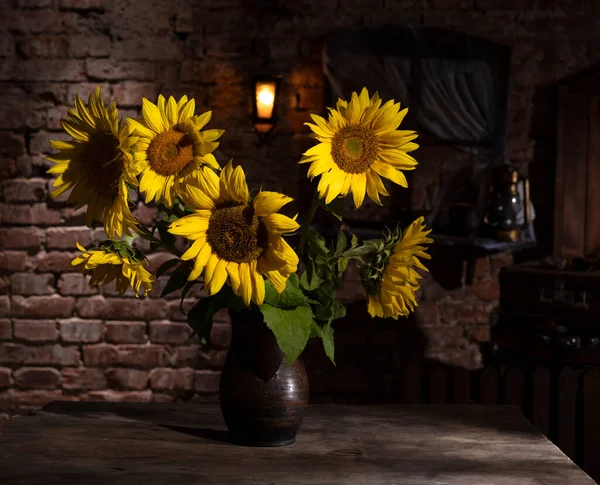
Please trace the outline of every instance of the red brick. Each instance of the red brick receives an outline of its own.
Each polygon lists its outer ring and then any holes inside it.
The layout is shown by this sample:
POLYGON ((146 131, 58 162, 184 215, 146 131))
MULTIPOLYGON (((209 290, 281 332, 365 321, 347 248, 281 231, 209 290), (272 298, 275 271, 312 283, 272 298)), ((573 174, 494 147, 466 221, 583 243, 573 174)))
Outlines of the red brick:
POLYGON ((194 388, 196 392, 201 393, 214 393, 218 392, 219 388, 219 381, 221 373, 213 371, 205 370, 200 370, 195 372, 194 383, 194 388))
POLYGON ((155 79, 155 64, 151 62, 139 61, 116 62, 108 59, 88 59, 86 63, 88 78, 96 80, 128 80, 151 81, 155 79))
POLYGON ((89 279, 82 274, 78 273, 67 273, 61 275, 58 284, 59 291, 61 295, 71 295, 75 296, 84 295, 93 295, 98 293, 98 288, 89 284, 89 279))
MULTIPOLYGON (((6 132, 0 132, 0 156, 10 158, 14 158, 19 156, 25 153, 25 141, 23 136, 10 133, 6 132)), ((2 67, 0 64, 0 77, 2 73, 2 67)))
POLYGON ((101 391, 92 391, 87 394, 87 399, 93 401, 120 402, 152 402, 152 391, 148 390, 142 391, 125 391, 103 390, 101 391))
POLYGON ((98 35, 89 36, 87 35, 68 36, 68 53, 70 57, 77 58, 104 57, 108 56, 110 51, 111 41, 108 36, 98 35))
POLYGON ((486 280, 478 282, 472 285, 470 289, 472 294, 481 300, 493 302, 494 301, 498 301, 500 296, 500 287, 499 283, 497 279, 490 280, 486 280))
POLYGON ((438 311, 436 305, 433 303, 425 302, 421 302, 415 312, 416 317, 420 324, 427 325, 433 325, 437 324, 438 320, 438 311))
POLYGON ((53 401, 60 400, 65 400, 65 398, 60 390, 19 390, 11 389, 9 392, 11 405, 13 410, 23 411, 29 409, 34 410, 38 410, 53 401))
POLYGON ((175 348, 169 357, 169 363, 174 367, 190 367, 198 369, 209 368, 222 368, 228 351, 215 349, 201 350, 200 345, 191 345, 189 346, 179 346, 175 348))
POLYGON ((74 271, 69 268, 69 263, 78 255, 77 253, 53 251, 48 252, 42 251, 37 254, 35 259, 32 263, 37 269, 39 271, 46 272, 61 273, 64 271, 74 271))
POLYGON ((27 269, 28 256, 27 252, 15 251, 0 251, 0 271, 17 272, 21 272, 27 269))
POLYGON ((440 323, 445 324, 476 325, 483 325, 489 323, 489 313, 494 304, 480 302, 456 301, 440 302, 440 323))
POLYGON ((145 226, 152 226, 157 215, 157 209, 153 207, 148 207, 141 201, 133 212, 134 217, 138 220, 139 223, 145 226))
POLYGON ((151 370, 150 377, 150 384, 152 389, 161 390, 167 390, 188 391, 193 389, 194 385, 194 370, 190 368, 179 369, 159 368, 151 370))
POLYGON ((77 28, 78 16, 74 13, 60 13, 48 10, 29 11, 26 16, 21 12, 17 10, 10 10, 3 13, 3 21, 4 25, 9 25, 12 32, 37 34, 42 33, 51 33, 66 34, 73 33, 77 28))
POLYGON ((75 299, 72 297, 63 297, 56 295, 50 296, 34 296, 26 298, 19 296, 12 296, 12 315, 19 317, 37 317, 46 318, 59 317, 66 318, 72 316, 75 308, 75 299))
POLYGON ((87 318, 115 319, 122 320, 146 320, 160 318, 166 318, 168 309, 164 302, 160 300, 105 298, 98 296, 87 298, 80 298, 77 303, 77 311, 79 316, 87 318))
POLYGON ((61 220, 60 212, 56 210, 48 209, 44 202, 39 204, 25 205, 4 205, 1 209, 0 216, 5 224, 30 225, 48 225, 59 224, 61 220))
POLYGON ((20 228, 16 228, 0 228, 0 248, 14 249, 29 248, 39 248, 42 243, 43 233, 40 229, 34 227, 20 228))
POLYGON ((17 7, 27 9, 38 9, 52 6, 52 0, 17 0, 17 7))
POLYGON ((171 62, 179 60, 183 57, 183 43, 173 36, 164 36, 160 43, 153 42, 151 35, 145 36, 136 36, 132 38, 123 39, 113 45, 110 58, 119 61, 124 60, 128 61, 132 60, 159 61, 171 62))
MULTIPOLYGON (((158 253, 149 254, 147 257, 149 263, 148 270, 153 274, 155 274, 159 267, 165 262, 173 259, 177 259, 173 254, 166 252, 156 252, 158 253)), ((172 273, 173 269, 171 268, 166 274, 172 273)))
POLYGON ((113 97, 119 106, 141 106, 143 96, 155 103, 158 91, 158 86, 153 83, 142 83, 129 81, 128 81, 115 85, 113 89, 113 97))
POLYGON ((142 390, 148 387, 149 371, 142 371, 134 369, 117 368, 115 369, 108 369, 106 372, 106 378, 109 386, 119 389, 123 389, 142 390))
POLYGON ((13 295, 46 295, 54 293, 54 275, 47 273, 42 274, 26 273, 15 273, 11 275, 11 286, 13 295))
POLYGON ((10 386, 11 382, 11 373, 12 373, 11 369, 7 368, 0 368, 0 389, 3 388, 7 388, 10 386))
POLYGON ((210 335, 211 339, 212 347, 216 349, 225 349, 229 347, 231 340, 231 326, 228 324, 221 324, 215 323, 212 327, 210 335))
POLYGON ((10 364, 21 364, 26 362, 28 364, 41 364, 67 366, 77 366, 80 361, 80 355, 79 350, 75 347, 63 347, 59 345, 47 345, 29 346, 13 343, 0 343, 0 362, 10 364))
POLYGON ((446 325, 442 326, 431 326, 423 327, 426 336, 428 348, 432 349, 445 348, 459 348, 463 342, 463 330, 462 326, 451 326, 446 325))
POLYGON ((58 339, 58 332, 56 328, 56 322, 53 320, 19 320, 15 319, 13 323, 14 325, 14 337, 17 339, 34 342, 55 341, 58 339))
POLYGON ((146 368, 159 367, 164 365, 166 359, 165 350, 162 346, 150 345, 143 345, 119 346, 104 344, 92 345, 84 346, 83 351, 84 361, 85 365, 98 366, 108 366, 119 365, 142 368, 146 368))
POLYGON ((37 36, 35 37, 28 37, 21 40, 18 44, 18 52, 27 58, 67 58, 67 41, 65 37, 53 36, 37 36))
POLYGON ((488 342, 490 339, 490 329, 489 325, 484 327, 477 327, 469 331, 470 337, 477 342, 488 342))
POLYGON ((59 5, 59 9, 85 10, 103 10, 106 5, 107 0, 60 0, 59 5))
POLYGON ((492 267, 492 276, 496 278, 499 272, 503 267, 510 266, 514 264, 513 253, 501 253, 491 257, 492 267))
POLYGON ((8 276, 0 276, 0 295, 7 295, 8 293, 9 284, 9 280, 8 276))
POLYGON ((196 60, 187 60, 182 62, 180 73, 180 78, 182 82, 186 82, 206 84, 220 83, 229 84, 241 83, 245 81, 246 77, 241 65, 223 60, 218 61, 196 60))
POLYGON ((105 389, 107 384, 103 369, 89 368, 64 368, 62 371, 62 388, 70 390, 90 390, 105 389))
POLYGON ((0 319, 0 340, 10 340, 12 337, 12 325, 10 320, 8 319, 0 319))
POLYGON ((12 159, 5 158, 0 155, 0 180, 9 178, 15 176, 20 175, 17 165, 16 160, 12 159))
POLYGON ((53 368, 43 368, 32 367, 28 368, 21 368, 15 371, 13 375, 15 383, 17 386, 23 389, 54 389, 58 387, 60 383, 61 375, 59 371, 53 368))
MULTIPOLYGON (((70 141, 71 137, 65 132, 58 132, 38 131, 40 132, 35 132, 30 135, 29 146, 29 153, 38 155, 54 153, 54 151, 49 144, 50 141, 70 141)), ((44 167, 49 168, 54 165, 54 163, 47 161, 43 158, 44 167)), ((52 184, 49 184, 49 191, 52 191, 56 189, 52 184)), ((60 196, 66 201, 68 194, 60 196)), ((60 201, 63 200, 59 198, 54 200, 60 201)))
MULTIPOLYGON (((152 402, 164 402, 162 403, 170 402, 174 402, 176 398, 173 396, 167 394, 161 393, 153 393, 152 400, 152 402)), ((0 421, 0 426, 1 424, 1 419, 0 421)))
POLYGON ((189 337, 191 336, 192 332, 191 328, 185 323, 175 323, 167 321, 155 321, 150 323, 149 332, 150 340, 156 343, 179 344, 184 344, 189 342, 189 337))
POLYGON ((10 316, 11 310, 11 302, 9 297, 7 296, 0 296, 0 317, 5 317, 10 316))
POLYGON ((102 339, 104 331, 104 327, 102 321, 98 320, 82 320, 77 318, 73 318, 68 320, 63 320, 59 322, 60 335, 63 342, 74 343, 96 343, 102 339))
POLYGON ((5 81, 27 81, 42 82, 46 81, 53 82, 66 81, 73 82, 86 80, 84 61, 65 59, 58 62, 52 59, 38 59, 22 60, 10 59, 0 65, 0 80, 5 81))
POLYGON ((478 258, 476 262, 475 270, 474 274, 475 278, 486 278, 491 274, 490 261, 488 257, 484 257, 482 258, 478 258))
POLYGON ((97 345, 87 345, 83 347, 83 361, 85 366, 102 366, 119 365, 119 351, 116 345, 99 344, 97 345))
POLYGON ((146 322, 123 322, 113 321, 115 322, 108 321, 106 324, 106 340, 112 343, 123 344, 144 343, 146 340, 146 322))
POLYGON ((46 233, 47 241, 46 245, 48 249, 75 249, 77 241, 78 243, 85 247, 91 243, 91 236, 89 228, 85 227, 59 227, 57 228, 49 228, 46 233))
POLYGON ((35 178, 33 179, 14 179, 5 181, 3 185, 3 194, 5 201, 30 202, 41 201, 45 199, 47 194, 46 187, 46 180, 39 178, 35 178))

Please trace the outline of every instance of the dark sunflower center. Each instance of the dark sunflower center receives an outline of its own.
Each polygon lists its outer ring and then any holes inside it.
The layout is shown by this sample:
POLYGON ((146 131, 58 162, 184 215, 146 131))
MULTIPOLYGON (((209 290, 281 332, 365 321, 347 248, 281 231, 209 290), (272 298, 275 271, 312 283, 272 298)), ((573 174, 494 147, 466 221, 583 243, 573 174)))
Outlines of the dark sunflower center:
POLYGON ((357 125, 351 125, 340 129, 334 136, 332 142, 332 158, 339 168, 348 173, 358 174, 366 172, 376 158, 377 152, 377 144, 374 132, 369 128, 357 125))
POLYGON ((210 217, 207 233, 207 239, 213 249, 220 258, 238 263, 254 261, 263 253, 267 245, 268 234, 265 226, 249 205, 239 205, 235 206, 217 208, 210 217))
POLYGON ((153 171, 161 175, 166 176, 177 174, 193 159, 193 141, 186 133, 170 130, 157 134, 149 145, 147 153, 149 164, 153 171))
POLYGON ((120 178, 124 170, 123 154, 119 146, 119 140, 110 132, 93 134, 85 145, 83 159, 87 167, 89 177, 95 188, 99 193, 106 197, 110 198, 114 197, 118 194, 120 178))

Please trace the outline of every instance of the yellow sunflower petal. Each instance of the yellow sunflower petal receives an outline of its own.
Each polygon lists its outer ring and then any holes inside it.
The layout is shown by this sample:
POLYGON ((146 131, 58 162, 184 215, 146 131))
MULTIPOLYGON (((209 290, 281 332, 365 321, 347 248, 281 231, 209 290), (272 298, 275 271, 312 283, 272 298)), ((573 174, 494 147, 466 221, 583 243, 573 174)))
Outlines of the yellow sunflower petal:
POLYGON ((292 198, 280 193, 267 191, 263 191, 258 193, 253 201, 253 205, 256 215, 260 217, 272 214, 278 211, 279 209, 293 200, 292 198))

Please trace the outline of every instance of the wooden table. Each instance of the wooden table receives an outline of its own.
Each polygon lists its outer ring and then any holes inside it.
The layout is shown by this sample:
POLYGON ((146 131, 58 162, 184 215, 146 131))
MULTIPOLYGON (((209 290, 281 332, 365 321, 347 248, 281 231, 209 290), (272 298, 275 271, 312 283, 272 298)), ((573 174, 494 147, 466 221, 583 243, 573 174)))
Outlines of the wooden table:
POLYGON ((81 403, 57 402, 34 414, 16 417, 0 428, 0 483, 4 485, 25 484, 117 484, 121 485, 140 484, 339 485, 351 484, 380 485, 404 484, 409 485, 590 485, 595 483, 527 421, 515 407, 468 405, 395 406, 310 406, 295 444, 277 448, 251 448, 229 444, 218 406, 198 404, 140 403, 81 403))

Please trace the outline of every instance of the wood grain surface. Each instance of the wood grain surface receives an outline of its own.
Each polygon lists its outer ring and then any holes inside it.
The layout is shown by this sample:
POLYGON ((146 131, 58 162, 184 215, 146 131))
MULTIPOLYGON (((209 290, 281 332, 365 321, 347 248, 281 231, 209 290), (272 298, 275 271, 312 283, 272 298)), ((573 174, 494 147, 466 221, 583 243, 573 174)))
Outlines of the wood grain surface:
POLYGON ((433 485, 591 485, 595 483, 524 418, 516 408, 509 406, 455 405, 342 406, 334 405, 309 406, 295 444, 278 448, 251 448, 230 444, 218 406, 199 404, 143 403, 81 403, 57 402, 34 414, 18 416, 0 428, 0 484, 5 485, 28 484, 147 484, 307 485, 386 484, 433 485))

